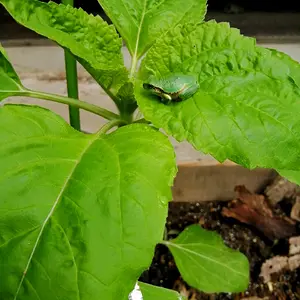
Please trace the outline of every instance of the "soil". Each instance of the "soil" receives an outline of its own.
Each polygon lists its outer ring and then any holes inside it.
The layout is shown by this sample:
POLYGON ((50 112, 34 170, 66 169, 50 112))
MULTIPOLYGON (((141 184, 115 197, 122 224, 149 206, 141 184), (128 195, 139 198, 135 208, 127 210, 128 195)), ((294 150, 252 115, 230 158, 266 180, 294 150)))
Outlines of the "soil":
MULTIPOLYGON (((259 276, 262 264, 268 259, 278 255, 288 255, 289 247, 288 239, 284 239, 276 241, 271 241, 254 228, 233 219, 222 216, 221 212, 222 208, 228 206, 228 202, 186 203, 171 202, 169 206, 169 215, 167 221, 167 229, 168 239, 174 238, 186 227, 192 224, 200 224, 203 228, 216 231, 221 235, 226 245, 234 249, 237 249, 246 255, 249 259, 251 272, 251 280, 248 289, 244 293, 236 294, 223 293, 219 294, 206 294, 195 290, 191 288, 183 281, 175 264, 171 254, 165 245, 157 245, 151 268, 142 274, 140 280, 154 285, 176 290, 180 292, 188 291, 188 299, 195 300, 224 300, 232 299, 236 300, 255 296, 264 299, 300 299, 300 270, 289 271, 285 271, 272 277, 272 282, 266 285, 259 276)), ((275 214, 288 215, 293 204, 289 198, 280 202, 274 210, 275 214)))

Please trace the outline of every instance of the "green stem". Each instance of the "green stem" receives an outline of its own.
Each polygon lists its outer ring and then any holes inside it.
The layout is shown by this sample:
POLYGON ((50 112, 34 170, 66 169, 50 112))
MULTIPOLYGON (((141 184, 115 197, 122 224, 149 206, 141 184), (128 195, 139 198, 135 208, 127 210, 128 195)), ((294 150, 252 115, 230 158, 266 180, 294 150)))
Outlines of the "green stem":
POLYGON ((166 240, 163 240, 158 243, 164 245, 168 247, 168 245, 173 244, 171 243, 170 242, 166 240))
MULTIPOLYGON (((78 85, 77 72, 76 61, 72 55, 69 51, 70 50, 64 50, 65 52, 65 58, 66 74, 67 84, 68 96, 72 98, 78 99, 78 85)), ((69 113, 70 125, 75 128, 75 129, 80 130, 80 116, 79 109, 71 106, 69 106, 69 113)))
POLYGON ((112 128, 116 126, 122 125, 126 125, 126 122, 124 120, 118 119, 120 120, 113 120, 109 122, 103 126, 101 128, 98 132, 98 134, 104 134, 112 128))
MULTIPOLYGON (((76 60, 68 49, 64 49, 65 55, 65 65, 67 81, 68 95, 71 98, 78 99, 78 80, 77 71, 76 60)), ((75 128, 75 129, 80 130, 80 116, 79 109, 73 106, 69 106, 69 113, 70 125, 75 128)), ((74 1, 72 0, 62 0, 62 4, 74 6, 74 1)))
POLYGON ((129 77, 132 78, 134 75, 136 70, 137 60, 137 56, 135 52, 132 58, 132 61, 131 66, 130 73, 129 77))
MULTIPOLYGON (((68 49, 64 49, 65 59, 65 65, 67 84, 68 96, 71 98, 78 99, 78 87, 77 64, 76 60, 73 55, 72 55, 68 49)), ((75 128, 75 129, 80 130, 80 114, 79 109, 73 106, 69 106, 69 113, 70 125, 75 128)), ((73 7, 74 5, 74 1, 72 0, 62 0, 63 5, 69 5, 73 7)))
POLYGON ((120 120, 120 116, 110 111, 92 104, 82 101, 78 101, 77 99, 69 98, 64 96, 35 91, 29 90, 25 90, 21 91, 15 92, 14 96, 24 96, 51 101, 64 104, 85 110, 98 115, 108 120, 113 120, 117 119, 120 120))

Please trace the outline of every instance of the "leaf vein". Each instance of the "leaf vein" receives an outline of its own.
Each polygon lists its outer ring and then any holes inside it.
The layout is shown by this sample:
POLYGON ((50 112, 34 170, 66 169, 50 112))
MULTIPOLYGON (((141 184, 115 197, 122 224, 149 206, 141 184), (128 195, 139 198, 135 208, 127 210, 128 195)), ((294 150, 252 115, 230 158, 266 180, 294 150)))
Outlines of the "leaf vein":
POLYGON ((189 253, 193 255, 201 257, 201 258, 212 262, 224 267, 233 272, 238 274, 244 277, 247 277, 243 273, 236 270, 223 263, 209 257, 193 251, 183 247, 179 246, 176 244, 169 242, 164 242, 169 246, 177 248, 184 252, 184 251, 189 253))
POLYGON ((74 165, 72 169, 63 184, 61 190, 56 198, 52 207, 45 219, 41 227, 41 229, 39 233, 31 253, 26 266, 23 274, 21 278, 14 297, 14 300, 17 300, 18 295, 29 267, 32 259, 38 246, 38 244, 40 240, 44 230, 49 220, 53 214, 58 204, 62 197, 63 193, 67 187, 70 180, 84 155, 95 141, 99 138, 96 134, 87 144, 85 148, 82 151, 77 161, 74 165))
POLYGON ((34 231, 40 227, 40 225, 39 225, 37 226, 36 226, 32 228, 29 230, 22 232, 19 234, 6 241, 2 244, 0 245, 0 249, 1 248, 7 245, 7 244, 15 239, 19 238, 28 234, 29 233, 30 233, 34 231))
POLYGON ((41 300, 41 299, 38 293, 34 287, 31 283, 27 277, 26 280, 28 284, 29 284, 35 294, 39 300, 41 300))
POLYGON ((80 300, 80 298, 79 294, 80 294, 78 282, 78 269, 76 261, 73 250, 73 247, 72 247, 69 239, 64 229, 61 225, 56 219, 52 217, 52 220, 55 220, 56 225, 60 228, 65 237, 69 247, 73 262, 75 266, 76 273, 76 277, 77 289, 78 293, 77 294, 78 300, 80 300))

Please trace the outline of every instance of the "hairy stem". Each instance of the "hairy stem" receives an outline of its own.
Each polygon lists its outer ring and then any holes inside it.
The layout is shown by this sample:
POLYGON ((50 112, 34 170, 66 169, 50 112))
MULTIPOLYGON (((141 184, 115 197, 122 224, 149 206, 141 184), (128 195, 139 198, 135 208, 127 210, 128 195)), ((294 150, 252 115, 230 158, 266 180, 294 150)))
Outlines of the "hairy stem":
POLYGON ((70 106, 85 110, 98 115, 108 120, 120 120, 120 116, 110 111, 92 104, 82 101, 76 100, 78 99, 69 98, 64 96, 35 91, 29 90, 23 90, 25 91, 21 91, 15 92, 14 96, 24 96, 51 101, 64 104, 70 105, 70 106))
MULTIPOLYGON (((78 82, 77 69, 76 60, 67 48, 64 50, 65 58, 65 63, 66 75, 67 83, 68 97, 76 99, 78 99, 78 82)), ((80 113, 78 108, 73 106, 69 106, 69 115, 70 125, 75 128, 75 129, 80 130, 81 125, 80 122, 80 113)), ((62 0, 62 3, 66 5, 74 6, 74 0, 62 0)))

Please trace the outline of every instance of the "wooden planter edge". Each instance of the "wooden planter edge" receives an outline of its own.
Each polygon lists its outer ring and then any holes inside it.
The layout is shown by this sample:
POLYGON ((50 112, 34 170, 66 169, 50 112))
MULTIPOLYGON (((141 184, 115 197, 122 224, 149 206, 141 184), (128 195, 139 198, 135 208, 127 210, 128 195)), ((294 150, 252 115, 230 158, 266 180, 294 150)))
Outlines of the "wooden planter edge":
POLYGON ((235 195, 234 189, 236 185, 245 185, 247 189, 253 192, 261 192, 268 183, 274 179, 277 174, 276 170, 260 168, 250 170, 229 161, 224 162, 222 164, 210 159, 194 162, 178 162, 178 172, 172 189, 173 197, 173 201, 182 202, 224 201, 228 201, 234 199, 235 195))

